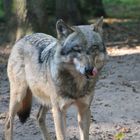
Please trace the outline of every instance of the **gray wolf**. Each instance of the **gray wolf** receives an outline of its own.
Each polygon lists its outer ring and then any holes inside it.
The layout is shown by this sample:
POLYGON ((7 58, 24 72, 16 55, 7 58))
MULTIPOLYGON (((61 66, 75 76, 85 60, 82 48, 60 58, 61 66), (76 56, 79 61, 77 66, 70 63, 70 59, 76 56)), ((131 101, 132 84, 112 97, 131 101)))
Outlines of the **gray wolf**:
POLYGON ((65 132, 66 128, 66 111, 69 106, 73 104, 78 108, 78 122, 81 140, 89 140, 90 112, 90 106, 93 98, 95 85, 99 74, 105 62, 106 54, 106 49, 102 37, 102 30, 103 18, 100 18, 95 24, 91 25, 79 26, 75 26, 71 27, 62 20, 58 20, 56 24, 57 38, 41 33, 37 33, 30 35, 28 35, 17 41, 12 50, 8 63, 8 75, 10 83, 10 98, 9 113, 5 125, 5 140, 12 140, 13 136, 13 125, 14 117, 17 113, 21 122, 24 123, 29 116, 31 108, 32 96, 35 96, 41 104, 41 106, 37 115, 37 119, 41 132, 42 136, 44 140, 50 140, 50 137, 47 128, 45 124, 45 116, 48 109, 52 109, 52 111, 55 127, 57 140, 65 140, 66 138, 65 132))

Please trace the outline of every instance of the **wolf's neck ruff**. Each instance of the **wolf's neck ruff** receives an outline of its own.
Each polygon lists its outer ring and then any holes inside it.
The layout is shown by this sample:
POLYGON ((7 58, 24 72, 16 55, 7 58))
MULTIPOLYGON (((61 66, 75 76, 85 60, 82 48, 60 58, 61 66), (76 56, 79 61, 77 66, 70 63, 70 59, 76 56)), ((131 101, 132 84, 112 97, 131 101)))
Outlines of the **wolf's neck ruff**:
POLYGON ((55 81, 56 86, 58 90, 58 95, 59 93, 62 98, 68 98, 76 100, 76 99, 81 98, 87 95, 91 94, 92 91, 94 87, 94 86, 93 82, 94 84, 96 81, 94 78, 95 81, 94 82, 92 80, 92 85, 90 79, 88 79, 84 76, 80 76, 79 74, 75 74, 78 72, 73 73, 75 72, 69 72, 66 70, 62 70, 60 71, 59 72, 59 77, 57 77, 57 81, 55 81), (66 84, 65 85, 65 86, 62 85, 66 84))
POLYGON ((28 35, 24 37, 25 41, 29 43, 32 46, 38 49, 39 53, 38 59, 39 63, 45 63, 43 62, 47 63, 48 61, 55 52, 55 48, 57 44, 57 40, 51 36, 41 33, 35 33, 37 34, 29 35, 28 35))

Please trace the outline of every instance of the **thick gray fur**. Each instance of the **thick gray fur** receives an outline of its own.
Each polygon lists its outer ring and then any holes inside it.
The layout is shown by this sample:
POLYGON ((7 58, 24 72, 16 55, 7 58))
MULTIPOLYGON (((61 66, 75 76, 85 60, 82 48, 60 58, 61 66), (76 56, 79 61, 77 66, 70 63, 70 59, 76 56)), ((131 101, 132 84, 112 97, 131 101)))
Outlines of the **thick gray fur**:
POLYGON ((51 36, 42 33, 38 33, 30 35, 24 36, 21 40, 17 41, 12 50, 8 63, 8 75, 10 83, 10 100, 9 115, 7 118, 5 128, 5 136, 6 140, 12 140, 13 127, 13 123, 14 117, 17 112, 24 112, 25 108, 30 108, 28 104, 31 100, 27 99, 27 95, 29 95, 29 90, 32 95, 35 96, 42 105, 37 116, 38 121, 42 134, 44 140, 50 140, 49 134, 45 125, 45 115, 49 107, 51 107, 53 115, 56 132, 57 140, 65 140, 66 138, 65 134, 66 126, 66 115, 65 117, 66 109, 73 103, 78 109, 78 121, 80 133, 80 140, 89 140, 90 112, 90 105, 93 98, 95 85, 99 74, 105 62, 106 56, 106 49, 102 37, 102 29, 103 17, 93 25, 81 26, 76 26, 70 27, 61 20, 57 21, 56 28, 58 36, 57 39, 51 36))

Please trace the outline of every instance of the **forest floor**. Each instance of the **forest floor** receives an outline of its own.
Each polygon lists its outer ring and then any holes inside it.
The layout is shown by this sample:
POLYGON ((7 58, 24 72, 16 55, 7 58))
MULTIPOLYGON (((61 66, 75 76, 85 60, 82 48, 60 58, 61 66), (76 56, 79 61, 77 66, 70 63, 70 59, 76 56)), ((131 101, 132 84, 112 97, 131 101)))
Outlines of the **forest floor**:
MULTIPOLYGON (((133 21, 128 20, 124 20, 108 19, 104 27, 105 29, 105 40, 107 45, 107 49, 109 57, 109 60, 103 69, 95 90, 95 97, 92 103, 91 108, 92 115, 91 119, 90 136, 90 140, 140 140, 140 30, 140 21, 133 20, 133 21)), ((1 46, 0 51, 0 140, 2 139, 3 135, 4 121, 6 114, 8 110, 9 98, 9 84, 6 71, 7 67, 7 60, 10 52, 10 48, 2 48, 1 46)), ((21 124, 16 116, 14 124, 14 140, 41 140, 41 135, 38 127, 36 121, 36 116, 38 108, 38 104, 34 100, 31 116, 23 126, 21 124)), ((73 106, 68 110, 67 119, 67 139, 74 140, 78 140, 79 136, 78 129, 76 121, 76 111, 73 106)), ((49 128, 51 136, 53 140, 55 139, 54 127, 53 120, 51 116, 51 112, 49 112, 47 117, 46 122, 49 128)))

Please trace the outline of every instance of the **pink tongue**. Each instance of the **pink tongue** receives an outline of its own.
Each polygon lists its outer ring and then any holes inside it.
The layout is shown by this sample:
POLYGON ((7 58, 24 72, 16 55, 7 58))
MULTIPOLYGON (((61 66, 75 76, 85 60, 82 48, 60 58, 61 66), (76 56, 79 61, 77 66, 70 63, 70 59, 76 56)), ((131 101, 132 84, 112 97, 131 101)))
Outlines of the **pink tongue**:
POLYGON ((92 75, 95 76, 99 73, 98 72, 97 68, 93 67, 95 68, 92 70, 92 75))

